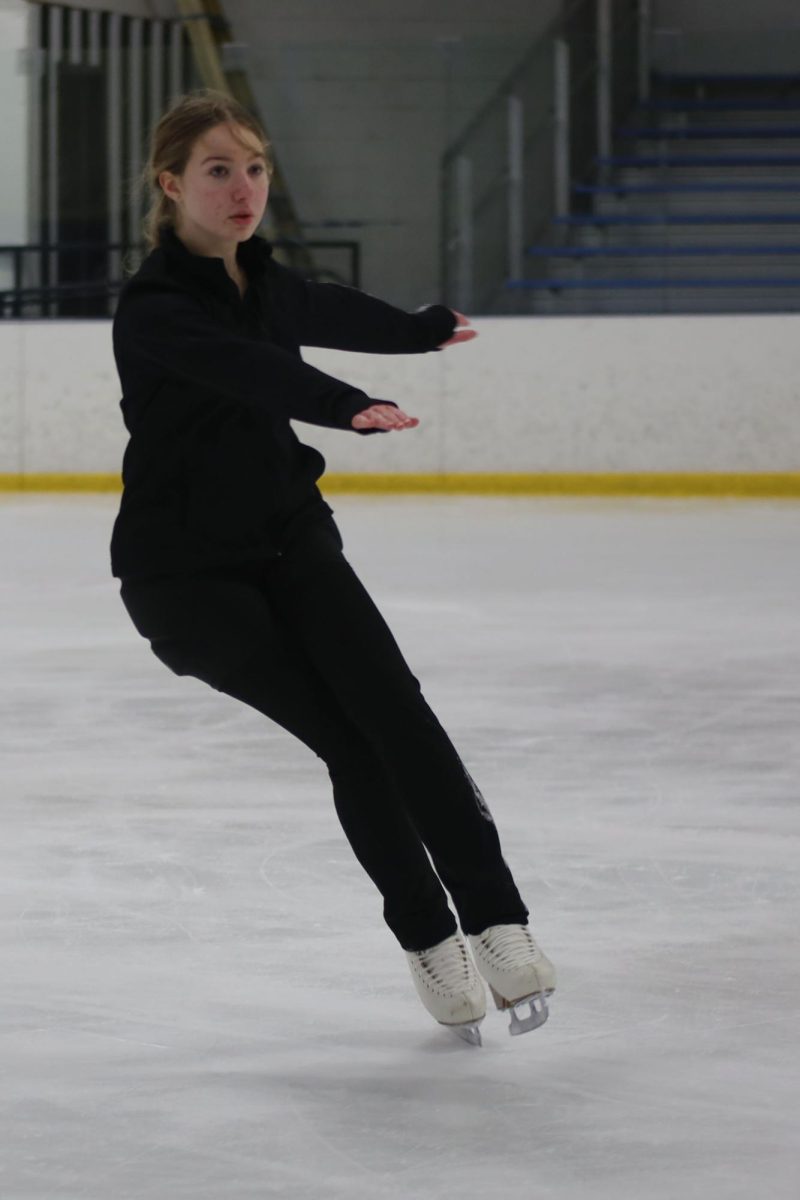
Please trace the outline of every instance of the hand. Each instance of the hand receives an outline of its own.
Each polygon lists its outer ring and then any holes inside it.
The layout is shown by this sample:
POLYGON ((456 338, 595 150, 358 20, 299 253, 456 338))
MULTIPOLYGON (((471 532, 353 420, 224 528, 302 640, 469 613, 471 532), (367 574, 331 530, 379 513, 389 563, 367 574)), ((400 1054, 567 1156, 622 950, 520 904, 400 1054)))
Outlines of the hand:
POLYGON ((402 410, 392 405, 378 403, 357 414, 352 419, 351 425, 355 429, 363 429, 374 428, 389 431, 395 429, 413 428, 419 424, 419 419, 407 416, 402 410))
MULTIPOLYGON (((472 329, 468 330, 465 329, 461 332, 455 332, 450 339, 440 344, 439 349, 455 344, 468 341, 478 336, 478 332, 472 329)), ((457 318, 457 327, 470 325, 469 319, 455 310, 451 310, 457 318)))

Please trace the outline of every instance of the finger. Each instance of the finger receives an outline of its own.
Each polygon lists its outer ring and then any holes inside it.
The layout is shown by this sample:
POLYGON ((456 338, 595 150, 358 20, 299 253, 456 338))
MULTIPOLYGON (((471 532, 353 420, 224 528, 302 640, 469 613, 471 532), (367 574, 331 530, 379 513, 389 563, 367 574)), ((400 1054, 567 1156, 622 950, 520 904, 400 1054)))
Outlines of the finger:
POLYGON ((402 410, 392 405, 377 404, 372 406, 359 415, 359 419, 363 419, 368 423, 362 427, 379 429, 389 431, 397 429, 412 427, 420 422, 415 418, 411 418, 402 410))

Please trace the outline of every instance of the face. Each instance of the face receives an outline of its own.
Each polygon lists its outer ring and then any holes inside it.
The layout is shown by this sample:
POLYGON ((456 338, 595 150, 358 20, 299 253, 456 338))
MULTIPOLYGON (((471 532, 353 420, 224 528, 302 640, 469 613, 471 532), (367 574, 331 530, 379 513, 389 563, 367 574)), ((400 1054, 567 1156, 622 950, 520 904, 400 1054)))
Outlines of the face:
POLYGON ((265 158, 253 134, 242 126, 237 127, 237 135, 248 144, 244 147, 233 134, 229 125, 223 123, 209 129, 195 141, 190 158, 182 175, 177 176, 167 171, 158 176, 165 193, 176 203, 176 231, 180 237, 201 250, 210 251, 227 248, 250 237, 262 219, 267 204, 269 185, 265 158), (239 214, 247 214, 241 219, 237 219, 239 214))

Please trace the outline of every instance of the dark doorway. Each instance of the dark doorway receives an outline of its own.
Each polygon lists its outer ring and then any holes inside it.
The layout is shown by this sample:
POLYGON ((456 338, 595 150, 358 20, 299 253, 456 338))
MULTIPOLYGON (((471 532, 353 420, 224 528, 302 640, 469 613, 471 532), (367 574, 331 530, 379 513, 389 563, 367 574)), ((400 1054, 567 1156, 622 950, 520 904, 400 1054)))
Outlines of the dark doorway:
POLYGON ((106 81, 101 67, 63 63, 59 67, 58 91, 59 101, 58 132, 58 209, 57 240, 60 246, 58 274, 59 284, 84 286, 87 292, 61 296, 56 307, 58 316, 108 316, 108 302, 106 294, 107 242, 106 81), (94 295, 90 291, 91 284, 98 285, 94 295))

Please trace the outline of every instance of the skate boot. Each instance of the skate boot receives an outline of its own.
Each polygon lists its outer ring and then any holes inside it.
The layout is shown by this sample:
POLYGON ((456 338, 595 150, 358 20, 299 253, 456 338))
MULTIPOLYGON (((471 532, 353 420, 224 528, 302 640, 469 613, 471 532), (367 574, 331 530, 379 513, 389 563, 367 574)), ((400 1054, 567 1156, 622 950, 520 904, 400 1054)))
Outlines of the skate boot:
POLYGON ((498 1009, 510 1009, 509 1034, 516 1035, 538 1028, 547 1020, 548 1014, 546 999, 554 990, 556 985, 554 967, 537 945, 526 926, 518 924, 502 924, 489 927, 477 935, 468 935, 478 970, 487 982, 498 1009), (522 1017, 516 1010, 517 1006, 529 1002, 531 1015, 522 1017))
POLYGON ((486 1000, 483 982, 477 973, 460 930, 441 942, 423 951, 405 951, 417 991, 425 1007, 439 1023, 450 1028, 462 1039, 474 1045, 482 1045, 479 1025, 486 1013, 486 1000))

